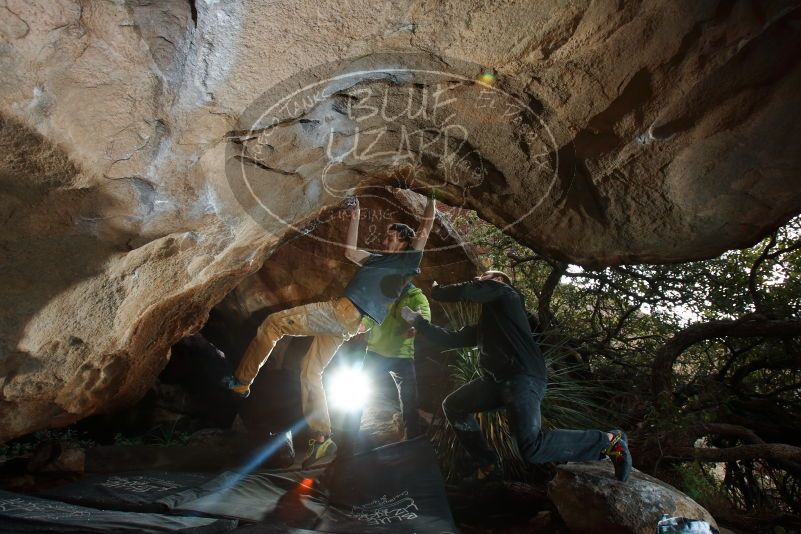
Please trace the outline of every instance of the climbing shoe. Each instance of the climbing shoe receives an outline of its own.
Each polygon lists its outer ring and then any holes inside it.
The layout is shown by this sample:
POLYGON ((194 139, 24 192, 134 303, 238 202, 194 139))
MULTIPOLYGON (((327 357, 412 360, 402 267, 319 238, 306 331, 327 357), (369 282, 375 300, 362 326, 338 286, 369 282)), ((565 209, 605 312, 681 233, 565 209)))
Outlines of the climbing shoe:
POLYGON ((498 464, 489 464, 489 465, 477 468, 475 475, 475 480, 482 483, 498 482, 503 480, 502 471, 498 464))
POLYGON ((502 482, 503 478, 501 466, 497 464, 489 464, 489 465, 477 467, 470 475, 461 479, 461 484, 466 487, 479 487, 488 484, 502 482))
POLYGON ((307 469, 319 461, 328 458, 333 458, 336 454, 337 446, 330 437, 321 442, 315 439, 310 440, 309 443, 307 455, 302 463, 302 468, 307 469))
POLYGON ((609 457, 613 464, 615 472, 615 477, 619 480, 625 482, 630 476, 632 469, 632 458, 629 450, 626 433, 620 430, 614 430, 609 432, 614 436, 609 445, 602 453, 609 457))
POLYGON ((245 398, 250 395, 250 388, 248 384, 244 384, 242 383, 232 375, 228 375, 222 379, 223 388, 224 387, 236 395, 240 397, 245 398))

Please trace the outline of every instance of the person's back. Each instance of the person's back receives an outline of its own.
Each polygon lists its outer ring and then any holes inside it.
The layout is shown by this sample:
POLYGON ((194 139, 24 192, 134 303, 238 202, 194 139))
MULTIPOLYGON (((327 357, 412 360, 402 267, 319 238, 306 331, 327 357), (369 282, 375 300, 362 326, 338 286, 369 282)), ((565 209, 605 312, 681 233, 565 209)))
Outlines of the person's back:
POLYGON ((480 352, 480 365, 484 371, 498 378, 508 377, 514 374, 525 374, 545 378, 547 371, 542 353, 529 328, 529 322, 525 307, 524 297, 514 287, 492 280, 475 283, 489 285, 496 297, 482 304, 482 309, 478 327, 478 345, 480 352))
POLYGON ((510 285, 491 279, 485 279, 444 286, 437 286, 432 289, 432 298, 442 301, 464 301, 482 304, 481 316, 475 328, 476 344, 480 351, 479 364, 481 370, 500 380, 518 374, 524 374, 546 379, 546 368, 542 354, 530 330, 523 296, 510 285))
POLYGON ((391 308, 399 297, 410 278, 419 273, 419 267, 422 257, 423 251, 412 249, 380 254, 374 253, 369 254, 343 291, 343 295, 356 305, 364 314, 380 324, 386 320, 391 308))

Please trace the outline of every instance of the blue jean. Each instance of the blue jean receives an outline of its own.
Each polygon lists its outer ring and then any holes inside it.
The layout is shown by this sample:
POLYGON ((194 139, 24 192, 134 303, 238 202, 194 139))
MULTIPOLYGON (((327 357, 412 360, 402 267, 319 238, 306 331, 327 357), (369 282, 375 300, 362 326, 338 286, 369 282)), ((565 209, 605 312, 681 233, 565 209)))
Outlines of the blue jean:
POLYGON ((386 357, 368 350, 365 357, 364 369, 367 374, 377 380, 389 373, 397 388, 399 398, 406 439, 412 439, 420 434, 416 374, 413 358, 386 357))
POLYGON ((482 433, 473 414, 502 408, 506 408, 511 429, 523 459, 532 464, 573 461, 593 461, 601 459, 601 451, 609 445, 607 433, 597 430, 541 430, 541 405, 547 386, 545 379, 526 375, 518 375, 498 383, 490 377, 481 377, 464 385, 449 395, 443 402, 443 409, 447 419, 455 431, 460 442, 474 460, 482 466, 499 463, 497 452, 490 447, 482 433))

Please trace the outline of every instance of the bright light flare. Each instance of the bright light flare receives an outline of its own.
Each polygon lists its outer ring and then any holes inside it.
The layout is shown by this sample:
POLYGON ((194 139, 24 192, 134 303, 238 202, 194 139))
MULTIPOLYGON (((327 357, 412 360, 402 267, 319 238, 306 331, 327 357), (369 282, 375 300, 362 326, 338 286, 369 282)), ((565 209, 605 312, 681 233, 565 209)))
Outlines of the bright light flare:
POLYGON ((365 373, 360 369, 351 367, 343 367, 334 371, 329 383, 329 396, 331 405, 338 409, 346 411, 354 411, 360 409, 366 402, 370 394, 370 385, 369 380, 365 373))

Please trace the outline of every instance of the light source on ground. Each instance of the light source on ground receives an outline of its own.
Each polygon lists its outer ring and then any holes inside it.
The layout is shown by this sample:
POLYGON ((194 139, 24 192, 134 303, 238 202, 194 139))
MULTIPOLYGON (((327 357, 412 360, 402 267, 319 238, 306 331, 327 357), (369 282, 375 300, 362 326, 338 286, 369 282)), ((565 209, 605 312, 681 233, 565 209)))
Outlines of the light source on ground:
POLYGON ((342 367, 335 370, 329 382, 329 394, 330 404, 335 408, 345 411, 352 411, 359 410, 365 403, 370 393, 370 384, 366 375, 361 369, 354 367, 342 367))

